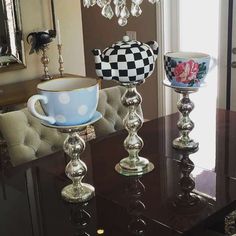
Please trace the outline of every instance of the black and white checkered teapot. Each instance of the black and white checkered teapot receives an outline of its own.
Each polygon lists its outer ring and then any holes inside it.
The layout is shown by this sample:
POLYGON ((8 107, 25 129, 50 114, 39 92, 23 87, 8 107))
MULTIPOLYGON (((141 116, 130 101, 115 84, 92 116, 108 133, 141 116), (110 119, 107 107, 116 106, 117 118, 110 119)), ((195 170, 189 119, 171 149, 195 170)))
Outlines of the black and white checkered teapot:
POLYGON ((143 80, 147 78, 151 75, 154 70, 155 66, 155 62, 157 58, 158 52, 158 43, 154 41, 151 41, 147 43, 143 43, 135 40, 130 40, 128 36, 124 36, 122 41, 120 41, 107 48, 102 52, 98 49, 94 49, 93 52, 95 59, 96 70, 97 76, 105 80, 114 80, 118 81, 122 83, 130 83, 143 80))

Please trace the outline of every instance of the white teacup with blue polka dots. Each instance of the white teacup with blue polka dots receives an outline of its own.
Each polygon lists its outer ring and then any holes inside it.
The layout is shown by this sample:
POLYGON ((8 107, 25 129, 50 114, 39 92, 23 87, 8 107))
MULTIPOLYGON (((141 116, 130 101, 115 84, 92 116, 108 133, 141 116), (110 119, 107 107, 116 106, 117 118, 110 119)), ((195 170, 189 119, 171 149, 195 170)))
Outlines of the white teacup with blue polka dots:
POLYGON ((37 88, 39 92, 39 95, 34 95, 29 99, 27 104, 28 108, 32 115, 41 120, 56 125, 61 126, 65 126, 80 125, 89 122, 93 117, 97 108, 99 92, 99 86, 97 80, 95 79, 79 77, 78 78, 74 77, 75 78, 64 78, 56 79, 45 82, 38 84, 37 88), (45 115, 41 114, 36 111, 35 105, 39 100, 45 115))

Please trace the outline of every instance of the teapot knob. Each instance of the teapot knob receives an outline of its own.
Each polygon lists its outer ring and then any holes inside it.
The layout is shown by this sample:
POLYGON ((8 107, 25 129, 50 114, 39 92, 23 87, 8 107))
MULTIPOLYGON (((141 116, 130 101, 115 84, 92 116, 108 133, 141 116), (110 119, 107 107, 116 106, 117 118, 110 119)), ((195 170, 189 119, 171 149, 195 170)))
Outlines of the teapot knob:
POLYGON ((129 36, 125 35, 124 37, 123 35, 123 41, 126 42, 130 41, 130 40, 129 36))

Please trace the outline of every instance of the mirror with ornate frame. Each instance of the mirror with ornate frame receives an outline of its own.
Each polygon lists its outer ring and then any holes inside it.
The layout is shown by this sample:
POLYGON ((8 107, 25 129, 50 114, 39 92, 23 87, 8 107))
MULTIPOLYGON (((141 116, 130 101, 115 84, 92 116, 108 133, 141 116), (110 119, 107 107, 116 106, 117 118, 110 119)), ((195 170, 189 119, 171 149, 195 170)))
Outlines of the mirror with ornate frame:
POLYGON ((0 72, 8 70, 13 70, 23 68, 25 67, 25 62, 24 47, 22 35, 22 27, 20 9, 19 4, 19 0, 0 0, 0 72))

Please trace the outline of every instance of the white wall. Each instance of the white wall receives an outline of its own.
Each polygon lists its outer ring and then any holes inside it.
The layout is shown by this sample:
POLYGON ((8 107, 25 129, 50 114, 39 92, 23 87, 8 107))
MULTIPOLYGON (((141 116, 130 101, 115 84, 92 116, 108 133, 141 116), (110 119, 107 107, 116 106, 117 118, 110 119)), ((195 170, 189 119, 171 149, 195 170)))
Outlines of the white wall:
MULTIPOLYGON (((29 33, 33 31, 39 31, 52 28, 52 24, 50 16, 50 0, 20 0, 22 20, 23 30, 24 36, 27 68, 19 70, 1 73, 0 74, 0 85, 32 79, 39 77, 43 74, 43 69, 40 61, 41 55, 33 54, 29 55, 30 46, 26 42, 26 38, 29 33)), ((59 18, 61 27, 61 34, 63 46, 63 52, 65 72, 74 74, 85 75, 84 51, 81 12, 81 1, 75 0, 70 0, 68 5, 68 0, 55 0, 55 5, 57 17, 59 18)), ((48 54, 50 58, 49 72, 53 74, 58 73, 58 56, 56 42, 56 41, 50 44, 50 48, 48 54)))

